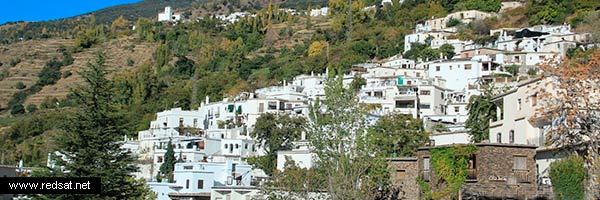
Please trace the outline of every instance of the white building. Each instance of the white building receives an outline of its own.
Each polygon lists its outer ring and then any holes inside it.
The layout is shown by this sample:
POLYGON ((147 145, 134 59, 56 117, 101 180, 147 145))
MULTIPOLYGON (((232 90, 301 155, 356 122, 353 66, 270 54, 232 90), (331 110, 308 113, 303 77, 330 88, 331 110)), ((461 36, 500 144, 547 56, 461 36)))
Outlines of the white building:
POLYGON ((174 183, 163 183, 149 182, 148 184, 157 195, 159 200, 176 199, 194 199, 203 198, 210 199, 213 188, 220 186, 242 186, 249 187, 255 177, 250 165, 228 161, 221 163, 198 162, 184 163, 176 163, 174 171, 174 183))
POLYGON ((453 91, 461 91, 466 92, 467 90, 476 88, 482 78, 491 76, 493 74, 509 74, 501 71, 499 64, 488 59, 489 60, 482 59, 481 57, 475 58, 469 59, 457 59, 436 61, 428 64, 428 75, 431 77, 446 78, 446 88, 453 91))
POLYGON ((545 137, 545 128, 549 123, 536 118, 536 110, 542 105, 537 102, 541 99, 540 91, 552 92, 553 89, 548 87, 551 79, 544 79, 536 78, 521 82, 513 89, 500 95, 496 96, 493 100, 497 107, 497 116, 491 120, 490 125, 489 137, 490 143, 520 144, 533 145, 538 146, 536 158, 536 163, 538 167, 538 177, 548 177, 550 163, 560 158, 560 155, 555 155, 554 147, 546 146, 545 137))
POLYGON ((165 21, 176 22, 182 19, 180 14, 174 14, 171 7, 170 6, 166 6, 168 7, 165 7, 164 12, 158 14, 158 21, 165 21))
POLYGON ((315 9, 311 9, 309 14, 311 14, 309 15, 313 17, 320 16, 327 16, 328 14, 328 7, 322 7, 324 8, 315 9))
POLYGON ((492 13, 488 13, 476 10, 468 10, 466 11, 462 11, 449 14, 446 16, 441 18, 437 18, 428 20, 425 22, 425 26, 430 26, 432 30, 442 30, 447 28, 447 24, 451 19, 455 19, 460 21, 463 23, 467 24, 473 21, 480 20, 493 16, 495 16, 496 15, 492 13))
POLYGON ((455 33, 451 32, 445 31, 437 31, 433 30, 435 31, 423 32, 418 32, 410 34, 407 34, 404 39, 404 52, 405 52, 411 49, 412 42, 413 43, 418 43, 431 45, 432 40, 446 40, 448 35, 449 36, 455 33))

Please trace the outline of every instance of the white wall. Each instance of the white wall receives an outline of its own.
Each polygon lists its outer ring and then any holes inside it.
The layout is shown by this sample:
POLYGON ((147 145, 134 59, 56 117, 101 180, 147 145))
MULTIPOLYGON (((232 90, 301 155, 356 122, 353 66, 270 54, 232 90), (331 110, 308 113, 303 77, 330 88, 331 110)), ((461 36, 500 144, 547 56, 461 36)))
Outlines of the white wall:
POLYGON ((311 168, 314 162, 314 158, 317 154, 312 153, 311 154, 309 150, 294 150, 290 151, 278 151, 277 154, 277 169, 281 171, 283 171, 285 166, 285 162, 289 159, 294 161, 296 165, 297 166, 301 168, 311 168))

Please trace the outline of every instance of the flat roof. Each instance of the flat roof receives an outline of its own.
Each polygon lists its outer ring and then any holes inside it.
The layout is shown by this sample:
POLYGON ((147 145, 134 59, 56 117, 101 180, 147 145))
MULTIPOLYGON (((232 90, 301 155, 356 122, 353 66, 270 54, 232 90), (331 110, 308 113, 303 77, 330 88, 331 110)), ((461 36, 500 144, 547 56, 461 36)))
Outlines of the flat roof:
MULTIPOLYGON (((479 147, 484 146, 504 147, 521 148, 526 148, 535 149, 538 147, 534 145, 517 144, 513 144, 497 143, 471 143, 471 145, 474 145, 479 147)), ((431 147, 420 147, 417 149, 421 150, 425 150, 439 148, 450 147, 460 145, 466 145, 464 144, 451 144, 447 145, 443 145, 431 147)))

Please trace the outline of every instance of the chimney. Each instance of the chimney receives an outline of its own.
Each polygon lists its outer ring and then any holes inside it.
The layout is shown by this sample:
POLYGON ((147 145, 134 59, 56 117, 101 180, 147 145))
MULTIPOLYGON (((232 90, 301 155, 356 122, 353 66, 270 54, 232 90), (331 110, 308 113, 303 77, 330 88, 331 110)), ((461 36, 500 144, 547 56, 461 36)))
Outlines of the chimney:
POLYGON ((209 104, 209 96, 206 96, 205 99, 205 103, 208 104, 209 104))

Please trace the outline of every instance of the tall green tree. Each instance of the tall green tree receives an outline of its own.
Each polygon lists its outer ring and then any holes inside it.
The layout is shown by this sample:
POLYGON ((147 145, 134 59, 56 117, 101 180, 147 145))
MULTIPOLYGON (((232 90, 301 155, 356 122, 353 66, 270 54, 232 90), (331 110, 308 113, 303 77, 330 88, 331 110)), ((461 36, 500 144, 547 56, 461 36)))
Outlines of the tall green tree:
POLYGON ((173 176, 174 166, 176 163, 175 154, 172 143, 171 139, 169 139, 164 156, 164 161, 161 165, 159 169, 159 173, 157 177, 162 179, 163 177, 167 178, 169 182, 173 182, 173 176))
POLYGON ((370 128, 372 142, 381 149, 380 151, 386 156, 390 156, 394 157, 399 156, 411 156, 415 154, 418 147, 422 146, 428 139, 428 134, 424 129, 422 121, 414 118, 410 115, 402 114, 390 114, 384 116, 378 120, 376 124, 370 128))
POLYGON ((552 181, 552 186, 554 190, 555 196, 558 199, 564 200, 569 199, 584 199, 585 193, 585 186, 584 186, 586 175, 586 170, 584 166, 585 162, 584 162, 583 158, 575 154, 572 154, 560 160, 551 163, 550 168, 550 172, 549 174, 552 181))
POLYGON ((66 156, 58 161, 59 166, 64 166, 64 177, 101 177, 102 190, 100 194, 92 195, 84 195, 66 194, 54 197, 54 199, 144 199, 149 198, 148 188, 144 186, 143 182, 135 180, 131 174, 138 169, 133 165, 134 158, 129 151, 121 150, 120 138, 124 134, 120 126, 123 124, 121 116, 115 112, 115 105, 112 98, 112 90, 110 82, 106 78, 107 72, 104 65, 104 56, 100 53, 96 58, 95 63, 88 63, 86 68, 80 73, 86 84, 73 90, 74 97, 79 106, 73 116, 67 119, 69 122, 64 129, 66 133, 59 136, 56 141, 59 151, 66 156))
POLYGON ((277 162, 277 151, 284 150, 290 150, 292 147, 292 141, 296 141, 301 138, 301 133, 305 124, 305 119, 300 117, 294 117, 286 114, 278 115, 271 113, 264 113, 258 118, 254 129, 250 135, 255 138, 259 144, 264 144, 265 156, 254 158, 250 160, 250 163, 264 170, 267 174, 271 174, 275 171, 277 162))
POLYGON ((472 142, 480 142, 484 140, 489 139, 489 122, 492 118, 496 117, 496 110, 497 106, 492 102, 493 94, 492 95, 493 87, 487 87, 482 93, 481 95, 476 95, 471 97, 467 106, 469 112, 469 116, 465 123, 465 126, 470 129, 469 133, 472 137, 472 142))
POLYGON ((306 129, 307 135, 317 157, 316 165, 325 180, 326 190, 331 199, 375 199, 386 195, 382 191, 389 191, 389 174, 386 159, 379 148, 369 139, 371 136, 368 130, 367 111, 365 107, 356 103, 354 89, 347 87, 343 87, 341 75, 336 78, 330 78, 326 84, 325 91, 327 98, 311 106, 310 122, 306 129))

